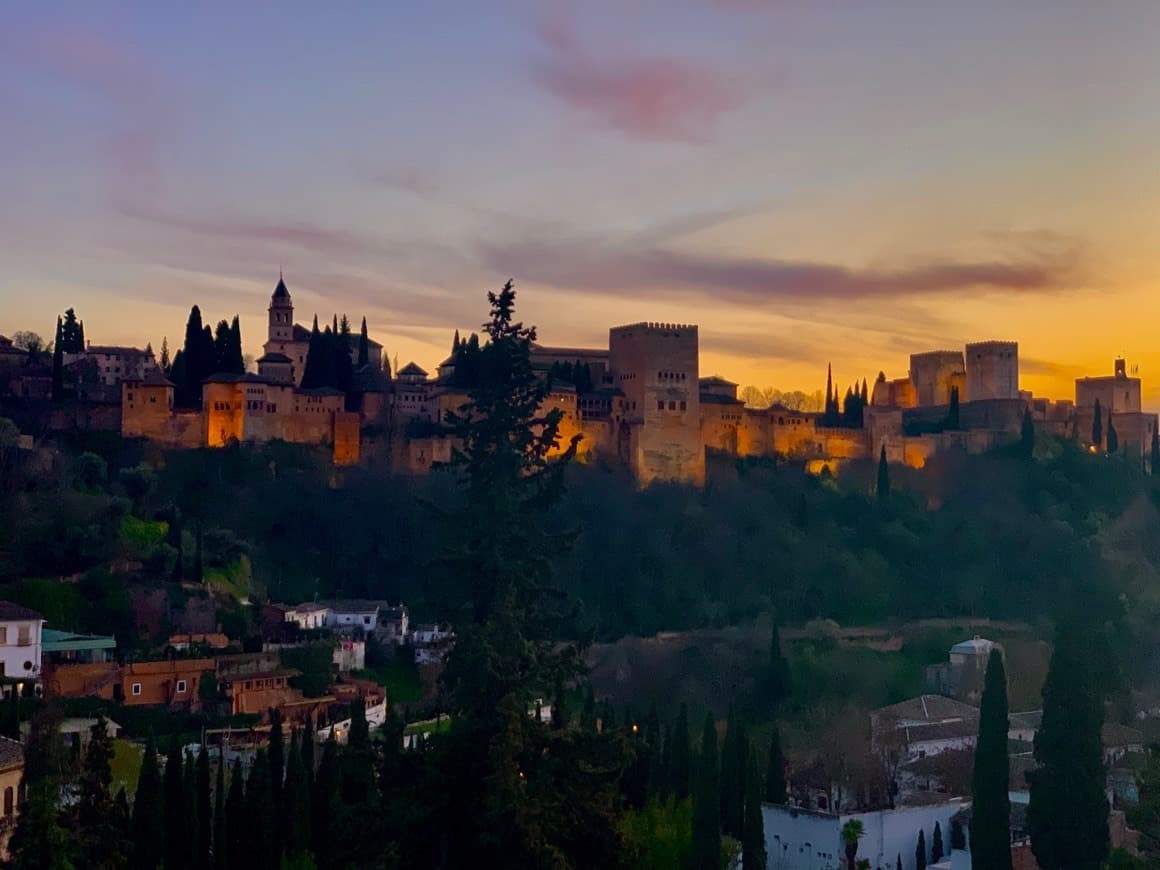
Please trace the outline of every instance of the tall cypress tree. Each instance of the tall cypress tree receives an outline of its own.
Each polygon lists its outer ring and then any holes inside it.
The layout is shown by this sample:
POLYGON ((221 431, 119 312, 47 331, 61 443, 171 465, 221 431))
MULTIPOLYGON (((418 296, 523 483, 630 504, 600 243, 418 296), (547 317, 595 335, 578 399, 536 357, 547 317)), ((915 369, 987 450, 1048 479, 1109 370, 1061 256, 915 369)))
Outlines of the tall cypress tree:
POLYGON ((693 828, 692 832, 693 870, 718 870, 720 863, 721 840, 720 793, 716 728, 711 714, 706 717, 697 769, 697 787, 694 800, 693 828))
POLYGON ((159 366, 168 378, 170 372, 171 362, 169 349, 167 341, 167 337, 163 336, 159 366))
POLYGON ((1112 416, 1112 412, 1109 408, 1108 416, 1106 440, 1107 440, 1107 451, 1109 454, 1118 452, 1118 434, 1113 422, 1112 416))
POLYGON ((56 327, 56 335, 54 343, 52 365, 52 376, 51 397, 54 402, 60 402, 63 398, 63 352, 62 321, 58 315, 56 327))
POLYGON ((941 861, 944 854, 944 849, 940 822, 936 821, 932 836, 931 855, 931 863, 936 864, 941 861))
POLYGON ((199 817, 199 805, 197 791, 197 779, 195 758, 193 752, 189 750, 184 757, 182 776, 182 796, 183 818, 187 828, 187 852, 183 857, 183 866, 189 868, 198 868, 198 859, 201 849, 201 825, 199 817))
MULTIPOLYGON (((742 870, 765 870, 767 859, 765 847, 762 805, 762 781, 755 767, 751 767, 746 773, 746 786, 745 809, 742 842, 742 870)), ((749 750, 749 757, 755 756, 752 746, 749 750)))
POLYGON ((765 801, 771 803, 783 806, 787 801, 785 774, 785 761, 780 742, 779 728, 775 725, 772 730, 771 742, 768 756, 767 771, 765 781, 765 801))
POLYGON ((121 828, 122 821, 116 809, 111 791, 112 780, 111 763, 114 754, 112 741, 108 734, 106 721, 101 717, 92 727, 88 746, 85 752, 79 786, 79 793, 74 815, 74 838, 80 852, 79 858, 84 865, 100 868, 126 867, 129 845, 127 828, 121 828))
POLYGON ((670 737, 672 744, 671 752, 670 787, 678 801, 685 799, 690 794, 691 778, 691 756, 687 705, 682 702, 670 737))
POLYGON ((1094 402, 1091 440, 1093 445, 1098 449, 1103 446, 1103 417, 1101 404, 1098 398, 1094 402))
POLYGON ((189 853, 188 819, 186 814, 182 758, 178 735, 174 734, 171 739, 169 751, 166 757, 163 788, 164 802, 164 862, 165 870, 184 870, 189 853))
POLYGON ((360 369, 369 364, 369 339, 366 319, 364 315, 362 319, 360 333, 358 348, 358 357, 357 364, 360 369))
POLYGON ((928 853, 927 851, 925 834, 924 830, 920 829, 918 835, 915 854, 917 870, 926 870, 928 853))
POLYGON ((1027 811, 1027 825, 1037 863, 1044 868, 1098 868, 1109 853, 1108 805, 1106 800, 1101 735, 1105 702, 1091 651, 1099 647, 1095 632, 1086 625, 1083 617, 1068 615, 1057 623, 1054 651, 1044 685, 1042 722, 1033 743, 1037 768, 1029 773, 1030 799, 1027 811))
POLYGON ((881 447, 877 476, 877 498, 879 502, 884 502, 888 500, 890 495, 890 487, 889 466, 887 461, 885 445, 881 447))
POLYGON ((1154 430, 1152 434, 1151 444, 1150 465, 1150 472, 1152 476, 1160 476, 1160 430, 1154 430))
POLYGON ((270 771, 269 781, 273 804, 274 818, 277 822, 277 827, 280 832, 285 822, 283 802, 283 782, 285 770, 285 758, 284 739, 281 715, 277 707, 271 707, 268 712, 270 723, 270 736, 268 748, 268 756, 270 771))
POLYGON ((60 824, 58 808, 61 756, 58 715, 51 708, 39 712, 32 720, 30 733, 25 747, 24 766, 20 784, 23 795, 16 827, 8 844, 10 859, 7 866, 13 870, 72 870, 71 844, 60 824))
POLYGON ((230 363, 232 355, 232 350, 231 346, 232 340, 229 322, 223 319, 217 323, 214 335, 214 372, 231 372, 230 363))
POLYGON ((324 372, 323 373, 325 351, 321 334, 319 328, 317 314, 314 315, 303 373, 300 385, 302 389, 312 389, 325 386, 323 382, 324 372))
POLYGON ((741 772, 738 768, 739 754, 737 747, 739 740, 739 729, 735 712, 731 708, 727 720, 726 733, 721 747, 720 778, 721 826, 723 833, 735 838, 740 838, 743 820, 743 806, 738 799, 741 772))
POLYGON ((338 753, 332 730, 331 735, 324 746, 314 782, 313 792, 311 796, 311 835, 314 854, 319 855, 324 853, 329 844, 334 826, 334 815, 338 797, 339 784, 338 753))
POLYGON ((283 838, 284 854, 292 862, 310 849, 310 818, 309 793, 297 734, 292 736, 289 748, 286 778, 283 791, 283 817, 280 822, 279 834, 283 838))
POLYGON ((771 620, 772 624, 768 668, 766 679, 766 691, 768 708, 771 715, 777 716, 783 704, 790 694, 791 686, 790 668, 782 647, 778 615, 774 614, 771 620))
POLYGON ((970 829, 970 849, 974 863, 997 870, 1011 870, 1008 753, 1008 705, 1005 672, 1002 655, 997 649, 993 649, 988 660, 981 703, 979 731, 975 753, 972 793, 972 819, 970 829))
POLYGON ((214 793, 212 851, 213 859, 212 864, 215 870, 226 870, 228 858, 228 822, 226 808, 226 792, 225 773, 226 765, 224 752, 219 755, 214 793))
POLYGON ((237 374, 244 374, 245 366, 240 327, 240 317, 235 313, 230 325, 229 353, 226 360, 228 366, 227 371, 237 374))
POLYGON ((162 862, 164 854, 163 843, 165 821, 163 789, 156 748, 151 734, 146 744, 133 807, 131 835, 133 847, 133 866, 152 870, 162 862))
POLYGON ((208 748, 203 744, 198 754, 195 768, 196 804, 196 812, 198 825, 197 858, 196 866, 201 870, 206 870, 210 867, 213 838, 213 817, 211 799, 211 777, 208 748))
POLYGON ((227 866, 233 870, 246 867, 248 856, 248 837, 244 788, 244 776, 240 759, 236 759, 231 769, 229 789, 225 805, 226 825, 226 838, 225 851, 227 858, 227 866))
POLYGON ((949 408, 946 428, 952 430, 957 430, 961 428, 960 411, 960 394, 957 386, 950 387, 949 408))
POLYGON ((246 784, 245 807, 247 846, 247 862, 244 866, 258 870, 271 870, 279 866, 275 858, 277 850, 274 826, 275 820, 273 797, 270 785, 271 766, 265 751, 259 751, 246 784))

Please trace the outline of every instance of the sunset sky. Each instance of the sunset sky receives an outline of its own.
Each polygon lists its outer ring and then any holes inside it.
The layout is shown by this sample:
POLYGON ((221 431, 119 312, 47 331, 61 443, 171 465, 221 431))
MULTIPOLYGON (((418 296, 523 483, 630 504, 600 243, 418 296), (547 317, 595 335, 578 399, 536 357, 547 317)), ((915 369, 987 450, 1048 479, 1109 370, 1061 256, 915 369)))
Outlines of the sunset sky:
POLYGON ((28 328, 50 338, 56 314, 74 305, 94 342, 176 347, 194 301, 210 321, 241 314, 246 352, 260 354, 268 297, 282 267, 301 322, 345 312, 396 355, 431 370, 448 352, 452 329, 471 330, 486 316, 485 292, 514 277, 523 319, 538 324, 544 343, 601 346, 611 325, 644 320, 695 322, 701 327, 702 373, 783 389, 819 389, 832 359, 837 382, 905 375, 909 353, 993 337, 1020 341, 1023 387, 1054 397, 1071 397, 1076 375, 1109 373, 1116 354, 1139 366, 1149 409, 1160 408, 1160 6, 1156 0, 974 0, 963 3, 880 0, 508 0, 352 3, 297 2, 6 3, 0 14, 0 334, 28 328))

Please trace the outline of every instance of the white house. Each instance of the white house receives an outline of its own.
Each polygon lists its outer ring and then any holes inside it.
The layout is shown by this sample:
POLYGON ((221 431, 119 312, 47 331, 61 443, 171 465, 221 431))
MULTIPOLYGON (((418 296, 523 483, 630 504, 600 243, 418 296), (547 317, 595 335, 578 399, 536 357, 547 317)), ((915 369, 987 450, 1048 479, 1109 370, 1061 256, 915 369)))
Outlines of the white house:
POLYGON ((414 645, 427 645, 439 643, 451 637, 451 632, 448 627, 435 624, 420 624, 415 626, 411 634, 411 640, 414 645))
POLYGON ((349 629, 358 628, 367 633, 373 632, 378 624, 378 619, 381 603, 376 601, 337 601, 325 602, 328 609, 326 620, 326 627, 334 629, 349 629))
POLYGON ((320 629, 326 627, 330 611, 327 606, 316 603, 305 603, 296 606, 287 608, 284 617, 285 621, 294 623, 304 630, 320 629))
POLYGON ((341 674, 357 670, 363 670, 366 666, 366 644, 364 640, 344 637, 338 640, 335 647, 332 660, 337 669, 341 674))
POLYGON ((959 750, 973 748, 977 739, 979 716, 978 708, 938 695, 923 695, 918 697, 872 711, 870 717, 872 739, 876 752, 898 753, 898 759, 902 764, 953 749, 959 750))
POLYGON ((27 678, 34 681, 40 678, 42 660, 42 632, 45 621, 39 613, 11 602, 0 601, 0 676, 12 678, 27 678))

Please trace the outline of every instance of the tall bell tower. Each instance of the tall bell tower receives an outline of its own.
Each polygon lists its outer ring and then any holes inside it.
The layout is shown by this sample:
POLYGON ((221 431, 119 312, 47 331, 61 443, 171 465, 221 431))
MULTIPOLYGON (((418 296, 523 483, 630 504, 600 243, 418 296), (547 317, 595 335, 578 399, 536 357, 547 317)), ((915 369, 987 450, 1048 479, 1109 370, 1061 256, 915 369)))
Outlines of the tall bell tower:
POLYGON ((268 342, 288 342, 293 340, 293 302, 280 272, 279 281, 272 295, 270 305, 268 309, 268 342))

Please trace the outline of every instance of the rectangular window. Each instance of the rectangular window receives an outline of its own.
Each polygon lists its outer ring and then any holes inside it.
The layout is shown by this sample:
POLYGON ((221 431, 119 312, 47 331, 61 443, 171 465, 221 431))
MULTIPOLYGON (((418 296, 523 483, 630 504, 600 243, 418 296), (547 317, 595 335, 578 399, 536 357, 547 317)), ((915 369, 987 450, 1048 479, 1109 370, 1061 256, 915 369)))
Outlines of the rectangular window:
POLYGON ((0 645, 7 645, 7 628, 8 627, 4 626, 0 628, 0 645))
POLYGON ((681 401, 679 406, 681 411, 686 411, 687 409, 687 405, 686 401, 681 401))
POLYGON ((176 686, 176 690, 178 694, 184 694, 187 690, 187 680, 178 680, 176 686))
POLYGON ((663 411, 665 406, 663 401, 658 401, 657 406, 658 411, 663 411))
POLYGON ((131 686, 131 696, 140 696, 142 693, 142 683, 132 683, 131 686))
POLYGON ((18 638, 17 642, 19 646, 27 646, 31 644, 31 627, 27 625, 22 625, 18 627, 18 638))
POLYGON ((669 404, 669 410, 676 410, 676 402, 670 399, 669 404))

